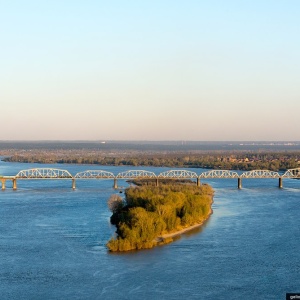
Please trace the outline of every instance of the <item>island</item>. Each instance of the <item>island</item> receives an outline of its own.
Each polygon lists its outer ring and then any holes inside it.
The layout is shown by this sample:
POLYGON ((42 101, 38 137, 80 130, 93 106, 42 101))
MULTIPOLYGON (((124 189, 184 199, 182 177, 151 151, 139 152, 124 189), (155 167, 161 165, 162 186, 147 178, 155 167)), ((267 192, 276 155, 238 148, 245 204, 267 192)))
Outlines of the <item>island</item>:
POLYGON ((118 251, 124 251, 144 249, 172 242, 174 236, 203 224, 208 219, 212 212, 213 196, 214 192, 210 185, 204 184, 196 187, 195 183, 170 182, 161 184, 157 187, 148 183, 136 186, 131 186, 125 190, 125 196, 124 200, 120 195, 113 194, 108 201, 108 206, 112 212, 111 223, 117 227, 116 236, 111 238, 107 244, 108 249, 113 252, 118 251))

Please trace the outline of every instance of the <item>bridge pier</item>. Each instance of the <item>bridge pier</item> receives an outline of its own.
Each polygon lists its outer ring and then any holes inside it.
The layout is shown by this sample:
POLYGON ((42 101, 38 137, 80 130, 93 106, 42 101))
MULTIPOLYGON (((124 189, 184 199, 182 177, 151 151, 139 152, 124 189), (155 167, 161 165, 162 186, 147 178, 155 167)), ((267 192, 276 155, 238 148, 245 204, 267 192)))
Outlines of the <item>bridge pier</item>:
POLYGON ((75 178, 73 178, 72 181, 72 189, 75 190, 76 189, 76 185, 75 178))
POLYGON ((238 181, 238 189, 242 189, 242 180, 239 176, 238 181))
POLYGON ((158 178, 156 178, 156 182, 155 186, 158 187, 159 185, 158 178))
POLYGON ((117 182, 117 178, 114 178, 114 183, 113 188, 116 189, 118 188, 117 182))
POLYGON ((2 190, 5 190, 6 186, 5 187, 6 181, 7 180, 3 179, 1 180, 2 184, 2 190))
POLYGON ((200 187, 200 179, 201 178, 197 177, 197 187, 200 187))
POLYGON ((279 188, 283 188, 283 180, 281 176, 279 179, 279 188))
POLYGON ((15 179, 12 180, 13 186, 13 190, 17 190, 17 180, 15 179))

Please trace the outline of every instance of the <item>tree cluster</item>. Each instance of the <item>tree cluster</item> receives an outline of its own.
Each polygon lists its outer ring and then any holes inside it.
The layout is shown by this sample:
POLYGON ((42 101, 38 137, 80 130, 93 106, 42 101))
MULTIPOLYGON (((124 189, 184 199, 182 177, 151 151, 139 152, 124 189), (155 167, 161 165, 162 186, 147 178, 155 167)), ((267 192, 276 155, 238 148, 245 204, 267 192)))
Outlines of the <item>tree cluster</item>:
POLYGON ((213 191, 209 185, 203 185, 199 187, 189 184, 167 184, 156 187, 146 185, 127 188, 125 192, 125 200, 122 202, 118 199, 116 205, 111 205, 111 201, 109 201, 113 214, 111 218, 111 223, 117 226, 117 237, 110 240, 107 245, 110 251, 125 251, 137 249, 150 248, 158 244, 157 238, 163 234, 175 232, 182 229, 202 222, 210 216, 213 191))
POLYGON ((60 163, 83 164, 111 165, 118 166, 151 166, 158 167, 162 166, 169 167, 196 168, 215 169, 242 170, 267 169, 273 171, 282 171, 299 167, 300 157, 299 152, 249 153, 248 152, 235 154, 218 152, 207 154, 167 153, 169 154, 130 154, 124 155, 119 152, 116 156, 106 155, 103 153, 74 152, 39 152, 37 151, 33 153, 29 152, 20 154, 13 155, 4 159, 6 161, 14 162, 37 163, 60 163))

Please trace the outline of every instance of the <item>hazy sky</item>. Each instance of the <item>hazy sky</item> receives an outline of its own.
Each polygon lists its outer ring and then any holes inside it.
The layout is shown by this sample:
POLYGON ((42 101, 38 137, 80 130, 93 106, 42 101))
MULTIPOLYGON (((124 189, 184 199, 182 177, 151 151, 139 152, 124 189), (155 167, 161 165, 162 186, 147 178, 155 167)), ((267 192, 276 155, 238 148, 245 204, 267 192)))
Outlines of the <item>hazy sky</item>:
POLYGON ((215 140, 300 140, 300 1, 296 0, 225 0, 187 0, 115 1, 37 0, 17 1, 0 0, 0 117, 1 123, 0 140, 215 140))

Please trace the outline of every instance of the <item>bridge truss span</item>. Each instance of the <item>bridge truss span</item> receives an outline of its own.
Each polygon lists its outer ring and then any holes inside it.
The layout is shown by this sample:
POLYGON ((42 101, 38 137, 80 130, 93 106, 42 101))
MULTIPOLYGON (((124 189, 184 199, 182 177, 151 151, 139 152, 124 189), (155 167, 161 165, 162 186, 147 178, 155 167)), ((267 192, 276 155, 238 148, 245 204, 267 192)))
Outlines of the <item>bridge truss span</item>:
POLYGON ((205 179, 217 179, 228 178, 237 179, 238 183, 238 188, 241 189, 243 179, 279 179, 279 188, 283 188, 283 179, 300 179, 300 168, 290 169, 283 174, 268 170, 257 170, 247 171, 242 173, 229 170, 212 170, 198 174, 195 172, 184 169, 183 170, 177 169, 169 170, 159 173, 158 175, 153 172, 144 170, 130 170, 121 172, 116 175, 114 173, 103 170, 88 170, 77 173, 74 177, 68 170, 51 168, 33 168, 35 169, 20 170, 16 176, 0 176, 0 181, 2 185, 2 190, 5 189, 6 180, 11 180, 13 185, 13 189, 17 190, 17 180, 26 179, 68 179, 72 180, 72 188, 76 189, 76 179, 111 179, 114 181, 113 186, 115 189, 119 187, 117 183, 118 179, 153 179, 158 187, 160 179, 172 179, 176 180, 189 179, 195 179, 197 186, 200 186, 200 180, 205 179))
POLYGON ((158 175, 158 178, 177 179, 183 179, 181 178, 187 179, 198 178, 198 176, 195 172, 184 170, 171 170, 163 172, 158 175))
POLYGON ((114 179, 115 177, 116 176, 112 173, 107 171, 101 170, 85 170, 87 171, 80 172, 76 174, 74 178, 79 179, 114 179))
POLYGON ((22 170, 14 177, 17 179, 73 179, 73 176, 67 170, 48 168, 36 168, 34 169, 22 170))
POLYGON ((200 178, 238 178, 239 176, 237 172, 226 170, 213 170, 211 171, 205 172, 200 174, 199 177, 200 178))
POLYGON ((116 178, 121 179, 127 179, 144 178, 155 178, 157 177, 155 173, 149 171, 141 170, 131 170, 123 172, 122 172, 117 175, 116 178))
POLYGON ((240 177, 243 178, 279 178, 281 177, 279 173, 277 172, 272 171, 268 170, 251 170, 253 171, 248 171, 241 174, 240 177))
POLYGON ((288 169, 284 174, 282 177, 289 178, 300 178, 300 168, 296 168, 294 169, 288 169))

